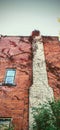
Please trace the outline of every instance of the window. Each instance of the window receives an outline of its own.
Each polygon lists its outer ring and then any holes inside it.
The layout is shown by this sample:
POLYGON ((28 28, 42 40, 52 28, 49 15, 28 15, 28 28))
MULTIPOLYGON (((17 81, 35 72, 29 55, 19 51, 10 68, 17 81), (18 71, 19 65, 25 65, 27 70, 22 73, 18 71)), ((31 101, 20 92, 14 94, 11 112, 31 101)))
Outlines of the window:
POLYGON ((12 118, 0 118, 0 130, 5 130, 6 128, 6 130, 10 128, 11 128, 12 122, 12 118))
POLYGON ((6 72, 4 84, 5 82, 5 84, 14 85, 14 81, 16 70, 14 69, 7 69, 6 72))

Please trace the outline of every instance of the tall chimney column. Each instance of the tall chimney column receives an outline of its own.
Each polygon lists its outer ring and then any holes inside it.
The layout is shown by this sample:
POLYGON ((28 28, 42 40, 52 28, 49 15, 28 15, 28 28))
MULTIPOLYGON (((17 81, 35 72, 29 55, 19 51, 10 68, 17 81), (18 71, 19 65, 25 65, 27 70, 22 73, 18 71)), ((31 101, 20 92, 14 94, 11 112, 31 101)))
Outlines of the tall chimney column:
POLYGON ((40 39, 41 39, 41 38, 40 34, 39 36, 35 36, 33 39, 32 45, 33 49, 33 84, 30 88, 29 95, 29 130, 33 130, 32 126, 33 120, 33 115, 31 114, 32 110, 32 107, 38 107, 39 102, 40 103, 43 104, 44 102, 48 102, 48 100, 52 100, 54 97, 52 88, 48 85, 48 81, 46 67, 44 52, 43 43, 40 39))

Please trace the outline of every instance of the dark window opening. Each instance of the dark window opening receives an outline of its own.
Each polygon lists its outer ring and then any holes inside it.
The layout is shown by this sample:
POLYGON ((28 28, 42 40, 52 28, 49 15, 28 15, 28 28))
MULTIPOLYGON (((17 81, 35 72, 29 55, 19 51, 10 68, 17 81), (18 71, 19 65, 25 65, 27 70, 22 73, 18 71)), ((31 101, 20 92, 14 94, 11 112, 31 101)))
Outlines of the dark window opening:
POLYGON ((7 129, 11 128, 12 124, 12 118, 0 118, 0 130, 6 130, 4 129, 8 130, 7 129))

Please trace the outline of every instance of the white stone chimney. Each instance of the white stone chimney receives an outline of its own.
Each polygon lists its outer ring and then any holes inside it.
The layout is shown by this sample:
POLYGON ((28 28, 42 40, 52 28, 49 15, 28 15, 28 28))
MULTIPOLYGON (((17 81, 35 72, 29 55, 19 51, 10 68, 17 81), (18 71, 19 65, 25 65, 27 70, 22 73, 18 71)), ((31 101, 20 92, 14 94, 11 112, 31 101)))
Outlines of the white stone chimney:
POLYGON ((38 104, 42 103, 41 104, 45 102, 48 102, 48 100, 52 100, 54 98, 53 93, 53 92, 52 88, 48 85, 48 81, 46 68, 45 57, 44 53, 43 42, 41 40, 41 36, 39 35, 40 36, 35 36, 33 40, 32 46, 33 48, 33 84, 30 88, 29 97, 29 130, 33 130, 32 127, 32 125, 31 125, 33 121, 33 115, 31 114, 32 110, 32 107, 38 107, 38 104))

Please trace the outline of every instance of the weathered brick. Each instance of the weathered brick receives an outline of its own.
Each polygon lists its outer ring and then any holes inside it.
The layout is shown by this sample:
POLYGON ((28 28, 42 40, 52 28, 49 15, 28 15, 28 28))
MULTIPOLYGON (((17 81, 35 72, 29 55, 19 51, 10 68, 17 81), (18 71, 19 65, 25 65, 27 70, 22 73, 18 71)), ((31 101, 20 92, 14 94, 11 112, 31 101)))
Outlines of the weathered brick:
POLYGON ((44 46, 44 50, 46 61, 46 65, 47 71, 48 81, 49 85, 53 88, 55 98, 58 99, 59 98, 60 100, 60 88, 57 87, 59 86, 58 83, 60 84, 60 40, 59 42, 58 37, 55 37, 51 36, 53 37, 49 36, 44 36, 42 37, 43 39, 44 46))
POLYGON ((31 84, 32 76, 32 61, 31 57, 29 60, 29 56, 30 58, 32 54, 32 49, 31 51, 32 46, 28 39, 28 37, 22 38, 22 39, 19 37, 2 37, 0 43, 0 82, 3 82, 5 77, 6 68, 16 68, 16 72, 15 79, 16 86, 0 86, 0 105, 1 103, 0 108, 0 117, 11 117, 13 119, 13 123, 15 127, 15 129, 13 130, 23 130, 28 129, 28 117, 27 115, 29 114, 28 107, 29 102, 28 97, 28 91, 31 84), (26 125, 24 122, 24 128, 23 125, 23 120, 26 120, 26 125), (11 57, 11 58, 10 60, 9 56, 13 55, 15 55, 11 57), (30 78, 31 80, 28 79, 30 78), (27 103, 27 107, 26 105, 27 103))

